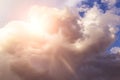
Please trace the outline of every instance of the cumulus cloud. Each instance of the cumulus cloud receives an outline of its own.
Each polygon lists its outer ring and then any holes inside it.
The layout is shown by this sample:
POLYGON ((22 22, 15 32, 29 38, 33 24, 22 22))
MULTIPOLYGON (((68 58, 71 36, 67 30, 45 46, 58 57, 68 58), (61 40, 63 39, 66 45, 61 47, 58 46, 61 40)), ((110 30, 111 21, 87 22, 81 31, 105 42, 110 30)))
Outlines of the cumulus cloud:
POLYGON ((111 49, 111 53, 117 54, 120 53, 120 47, 114 47, 111 49))
MULTIPOLYGON (((1 55, 5 56, 3 55, 9 56, 1 61, 1 63, 6 67, 0 68, 0 72, 2 71, 0 78, 2 80, 89 80, 87 79, 96 80, 115 80, 110 78, 113 76, 109 71, 112 67, 116 72, 116 66, 118 62, 112 62, 116 59, 108 55, 103 54, 109 45, 113 42, 115 38, 116 28, 115 26, 119 24, 120 18, 120 17, 114 14, 110 11, 105 12, 104 14, 96 5, 92 8, 87 10, 85 14, 85 17, 81 18, 78 13, 77 10, 71 10, 71 8, 60 9, 47 7, 35 6, 30 9, 29 19, 25 21, 14 21, 10 22, 4 27, 0 29, 0 51, 1 55), (6 76, 10 76, 10 79, 9 77, 7 78, 6 76), (116 65, 112 64, 116 63, 116 65), (4 63, 2 62, 7 61, 4 63)), ((118 78, 119 73, 114 73, 114 78, 116 77, 116 80, 119 80, 120 78, 118 78)), ((75 0, 76 4, 77 0, 75 0)))

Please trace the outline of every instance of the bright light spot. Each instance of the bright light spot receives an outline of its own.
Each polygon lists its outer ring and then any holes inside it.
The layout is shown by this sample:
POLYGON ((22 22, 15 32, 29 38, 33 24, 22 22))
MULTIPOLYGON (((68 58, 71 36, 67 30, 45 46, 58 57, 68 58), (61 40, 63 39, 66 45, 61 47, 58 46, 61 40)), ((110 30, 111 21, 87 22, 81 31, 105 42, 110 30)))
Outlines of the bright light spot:
POLYGON ((40 17, 34 16, 36 15, 31 15, 30 18, 29 27, 28 25, 29 28, 27 29, 29 29, 31 33, 38 35, 40 35, 45 36, 47 33, 47 29, 48 25, 47 27, 46 22, 48 21, 44 16, 44 15, 40 17))
POLYGON ((58 30, 58 24, 59 26, 58 18, 59 14, 58 16, 59 11, 58 13, 57 9, 53 9, 54 11, 53 12, 49 11, 51 10, 45 7, 38 9, 38 7, 36 6, 32 8, 31 9, 28 15, 28 23, 30 32, 38 35, 46 36, 56 33, 58 30))

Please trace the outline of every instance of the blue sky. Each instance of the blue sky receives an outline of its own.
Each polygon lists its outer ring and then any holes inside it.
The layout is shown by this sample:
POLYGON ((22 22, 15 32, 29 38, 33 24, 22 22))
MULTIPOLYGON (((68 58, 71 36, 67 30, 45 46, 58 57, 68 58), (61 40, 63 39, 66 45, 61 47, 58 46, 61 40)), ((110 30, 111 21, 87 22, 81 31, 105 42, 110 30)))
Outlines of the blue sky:
MULTIPOLYGON (((77 6, 80 7, 82 5, 88 5, 91 9, 94 5, 94 3, 97 3, 99 5, 100 9, 102 9, 105 13, 108 9, 109 10, 108 4, 106 3, 104 3, 100 0, 84 0, 86 1, 82 1, 82 3, 78 3, 77 6)), ((119 9, 120 7, 120 0, 117 0, 114 6, 115 7, 119 9)), ((119 12, 118 14, 120 14, 119 12)))

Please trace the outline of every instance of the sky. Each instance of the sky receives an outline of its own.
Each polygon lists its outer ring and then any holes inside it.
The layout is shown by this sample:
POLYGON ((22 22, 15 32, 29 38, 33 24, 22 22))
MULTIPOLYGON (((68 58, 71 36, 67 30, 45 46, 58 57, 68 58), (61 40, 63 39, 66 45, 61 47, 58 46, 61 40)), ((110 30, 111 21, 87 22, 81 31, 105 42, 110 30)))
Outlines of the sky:
POLYGON ((48 0, 0 0, 0 58, 0 80, 120 80, 120 40, 120 0, 48 0))

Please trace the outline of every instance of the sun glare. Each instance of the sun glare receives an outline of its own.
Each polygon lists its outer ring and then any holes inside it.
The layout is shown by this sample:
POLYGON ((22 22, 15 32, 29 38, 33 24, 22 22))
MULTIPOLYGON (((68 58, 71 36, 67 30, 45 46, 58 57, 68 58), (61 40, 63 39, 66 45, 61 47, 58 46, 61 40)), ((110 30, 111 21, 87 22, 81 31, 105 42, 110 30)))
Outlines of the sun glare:
POLYGON ((33 15, 30 16, 29 26, 28 27, 30 32, 37 35, 45 35, 47 33, 46 30, 46 25, 44 24, 46 24, 44 20, 44 18, 40 17, 42 18, 38 18, 33 15))
POLYGON ((30 32, 38 35, 44 35, 42 36, 53 34, 56 32, 57 32, 58 26, 57 27, 58 21, 57 23, 56 9, 54 12, 56 13, 54 13, 50 11, 48 11, 50 10, 44 7, 40 9, 37 9, 36 5, 35 7, 33 7, 30 11, 28 15, 28 20, 29 28, 30 32))

